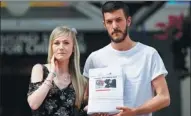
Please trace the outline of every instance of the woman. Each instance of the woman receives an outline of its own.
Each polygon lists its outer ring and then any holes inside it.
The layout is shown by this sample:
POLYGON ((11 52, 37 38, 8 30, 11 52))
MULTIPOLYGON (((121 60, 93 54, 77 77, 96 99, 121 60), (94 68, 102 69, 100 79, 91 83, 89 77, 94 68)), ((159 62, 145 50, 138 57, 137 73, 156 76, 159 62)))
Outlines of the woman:
POLYGON ((87 87, 87 82, 85 78, 81 75, 79 62, 80 56, 79 50, 76 38, 76 31, 67 27, 61 26, 55 28, 52 32, 50 36, 49 44, 48 57, 48 63, 43 65, 39 64, 34 65, 31 74, 31 82, 29 86, 28 99, 29 106, 31 107, 33 116, 66 116, 87 115, 83 110, 85 103, 84 96, 86 85, 87 87))

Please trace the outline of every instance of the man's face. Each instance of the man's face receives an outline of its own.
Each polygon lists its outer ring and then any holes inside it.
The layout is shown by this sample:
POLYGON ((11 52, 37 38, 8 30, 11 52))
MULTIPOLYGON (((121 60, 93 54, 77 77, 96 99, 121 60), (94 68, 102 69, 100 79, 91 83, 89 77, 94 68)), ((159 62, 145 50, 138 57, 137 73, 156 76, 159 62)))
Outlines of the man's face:
POLYGON ((127 35, 128 29, 130 25, 131 21, 131 17, 129 17, 127 18, 124 14, 123 10, 121 9, 117 10, 116 10, 112 12, 108 12, 104 13, 104 25, 107 30, 109 35, 111 38, 112 42, 117 43, 119 43, 123 41, 127 35))

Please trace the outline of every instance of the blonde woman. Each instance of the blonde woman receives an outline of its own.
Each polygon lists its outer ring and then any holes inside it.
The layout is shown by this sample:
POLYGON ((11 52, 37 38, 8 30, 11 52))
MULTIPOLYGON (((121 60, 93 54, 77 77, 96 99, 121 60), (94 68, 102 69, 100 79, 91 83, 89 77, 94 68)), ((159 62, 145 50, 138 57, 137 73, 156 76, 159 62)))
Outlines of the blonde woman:
POLYGON ((32 116, 68 116, 85 115, 83 109, 85 105, 84 102, 84 96, 85 90, 87 83, 86 79, 81 75, 79 62, 80 56, 79 50, 76 38, 76 34, 77 32, 73 29, 64 26, 60 26, 55 28, 52 32, 50 36, 49 44, 48 57, 48 64, 37 64, 33 66, 31 74, 31 82, 29 86, 28 97, 28 103, 32 110, 32 116))

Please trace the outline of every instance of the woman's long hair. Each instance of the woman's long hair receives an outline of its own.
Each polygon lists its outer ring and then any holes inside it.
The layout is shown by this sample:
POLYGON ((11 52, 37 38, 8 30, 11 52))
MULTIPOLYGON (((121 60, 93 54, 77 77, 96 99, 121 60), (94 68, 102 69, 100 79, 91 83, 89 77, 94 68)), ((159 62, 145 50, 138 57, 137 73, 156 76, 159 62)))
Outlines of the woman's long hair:
POLYGON ((69 64, 69 72, 71 76, 72 82, 72 84, 74 88, 76 96, 75 105, 79 108, 83 99, 86 86, 87 86, 87 81, 82 75, 80 71, 80 54, 78 44, 76 37, 77 32, 74 30, 68 27, 64 26, 57 26, 52 32, 50 36, 49 41, 48 58, 48 63, 50 63, 52 55, 53 55, 52 47, 53 41, 56 37, 63 35, 71 35, 71 36, 73 40, 73 52, 71 56, 70 55, 69 64))

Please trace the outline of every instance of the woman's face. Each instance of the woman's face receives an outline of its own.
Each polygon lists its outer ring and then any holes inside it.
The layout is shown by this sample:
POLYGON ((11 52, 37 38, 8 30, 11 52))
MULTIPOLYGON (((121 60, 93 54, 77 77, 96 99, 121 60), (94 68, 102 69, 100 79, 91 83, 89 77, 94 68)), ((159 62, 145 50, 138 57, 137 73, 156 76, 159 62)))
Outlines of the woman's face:
POLYGON ((58 61, 62 61, 69 60, 70 57, 73 51, 73 40, 71 35, 70 33, 67 37, 66 35, 59 36, 53 40, 52 48, 53 52, 53 54, 58 61))

